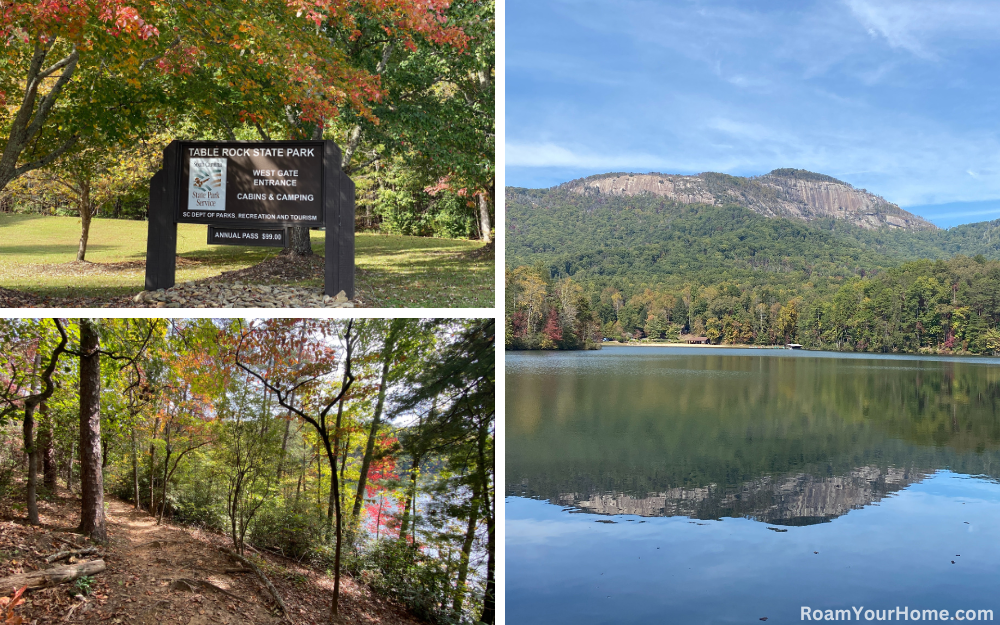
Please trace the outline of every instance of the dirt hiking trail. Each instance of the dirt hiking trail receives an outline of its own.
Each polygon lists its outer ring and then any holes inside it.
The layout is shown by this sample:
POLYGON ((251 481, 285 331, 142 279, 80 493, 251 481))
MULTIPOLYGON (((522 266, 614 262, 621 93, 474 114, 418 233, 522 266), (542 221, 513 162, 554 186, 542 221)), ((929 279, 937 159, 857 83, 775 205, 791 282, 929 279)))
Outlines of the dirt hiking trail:
MULTIPOLYGON (((97 555, 80 557, 80 561, 103 558, 108 569, 94 576, 87 596, 81 592, 80 584, 71 582, 27 593, 27 602, 15 611, 29 624, 96 623, 150 625, 177 623, 189 625, 269 624, 288 623, 257 576, 217 548, 231 546, 224 536, 168 523, 157 525, 154 517, 115 498, 105 498, 109 543, 99 547, 97 555)), ((93 543, 74 533, 79 521, 79 499, 63 489, 49 501, 39 501, 40 527, 30 527, 8 499, 0 503, 0 578, 64 563, 47 564, 43 558, 60 551, 89 546, 93 543)), ((329 623, 333 579, 289 560, 272 554, 247 553, 277 588, 289 612, 291 623, 298 625, 329 623)), ((341 623, 365 625, 419 625, 420 621, 346 575, 342 578, 341 623)), ((10 596, 13 589, 1 588, 0 595, 10 596)))

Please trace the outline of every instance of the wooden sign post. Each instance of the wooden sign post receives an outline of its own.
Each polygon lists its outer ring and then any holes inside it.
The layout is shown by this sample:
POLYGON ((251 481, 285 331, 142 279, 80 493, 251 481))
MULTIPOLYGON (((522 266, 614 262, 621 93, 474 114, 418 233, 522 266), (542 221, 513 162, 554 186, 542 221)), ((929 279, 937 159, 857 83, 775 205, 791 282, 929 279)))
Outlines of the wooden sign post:
POLYGON ((325 295, 335 295, 344 290, 349 300, 354 298, 354 240, 355 190, 353 182, 341 171, 341 152, 333 141, 210 142, 203 141, 173 141, 164 150, 163 166, 150 181, 150 194, 145 287, 147 291, 170 288, 175 284, 177 223, 199 223, 209 225, 209 243, 222 244, 287 246, 287 228, 294 226, 316 227, 325 226, 325 295))

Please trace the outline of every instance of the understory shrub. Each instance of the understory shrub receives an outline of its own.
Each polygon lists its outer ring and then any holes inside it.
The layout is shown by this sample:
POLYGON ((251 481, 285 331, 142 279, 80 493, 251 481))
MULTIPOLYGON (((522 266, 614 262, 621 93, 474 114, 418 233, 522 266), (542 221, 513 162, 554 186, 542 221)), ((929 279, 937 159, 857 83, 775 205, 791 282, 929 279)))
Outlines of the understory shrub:
POLYGON ((394 597, 405 605, 418 617, 430 623, 445 625, 460 623, 451 612, 452 589, 450 583, 450 572, 440 559, 429 556, 418 546, 395 539, 371 540, 356 551, 349 549, 346 554, 345 568, 355 577, 383 595, 394 597))
POLYGON ((274 551, 289 557, 299 559, 311 554, 322 542, 323 536, 322 520, 314 511, 266 505, 257 515, 251 524, 248 539, 257 548, 274 551))

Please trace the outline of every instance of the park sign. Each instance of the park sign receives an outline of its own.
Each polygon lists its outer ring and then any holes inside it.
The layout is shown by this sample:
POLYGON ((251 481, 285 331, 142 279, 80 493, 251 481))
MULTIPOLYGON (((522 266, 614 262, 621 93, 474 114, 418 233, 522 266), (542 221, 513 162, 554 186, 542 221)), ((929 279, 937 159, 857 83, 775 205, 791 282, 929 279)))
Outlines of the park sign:
POLYGON ((322 200, 324 142, 269 142, 243 145, 186 143, 182 147, 181 177, 184 182, 184 196, 178 207, 177 222, 182 223, 204 223, 216 225, 293 226, 322 226, 325 222, 322 200))
POLYGON ((332 296, 344 290, 349 298, 354 298, 354 183, 341 171, 341 152, 333 141, 279 141, 251 142, 173 141, 164 150, 163 165, 150 182, 149 227, 147 245, 146 290, 169 288, 175 284, 177 223, 207 224, 209 244, 288 246, 288 227, 326 227, 324 293, 332 296))

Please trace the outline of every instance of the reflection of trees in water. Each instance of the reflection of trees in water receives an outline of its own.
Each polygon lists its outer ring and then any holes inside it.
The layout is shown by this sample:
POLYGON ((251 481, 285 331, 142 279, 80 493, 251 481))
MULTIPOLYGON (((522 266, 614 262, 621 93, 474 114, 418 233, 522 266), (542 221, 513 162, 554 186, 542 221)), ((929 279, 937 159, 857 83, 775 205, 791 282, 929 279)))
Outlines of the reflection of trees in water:
POLYGON ((1000 478, 1000 369, 973 363, 879 359, 875 360, 708 355, 675 357, 623 356, 603 359, 606 366, 508 375, 507 420, 507 493, 539 497, 597 512, 618 509, 659 510, 704 518, 747 516, 776 523, 809 517, 823 520, 875 501, 938 469, 1000 478))

